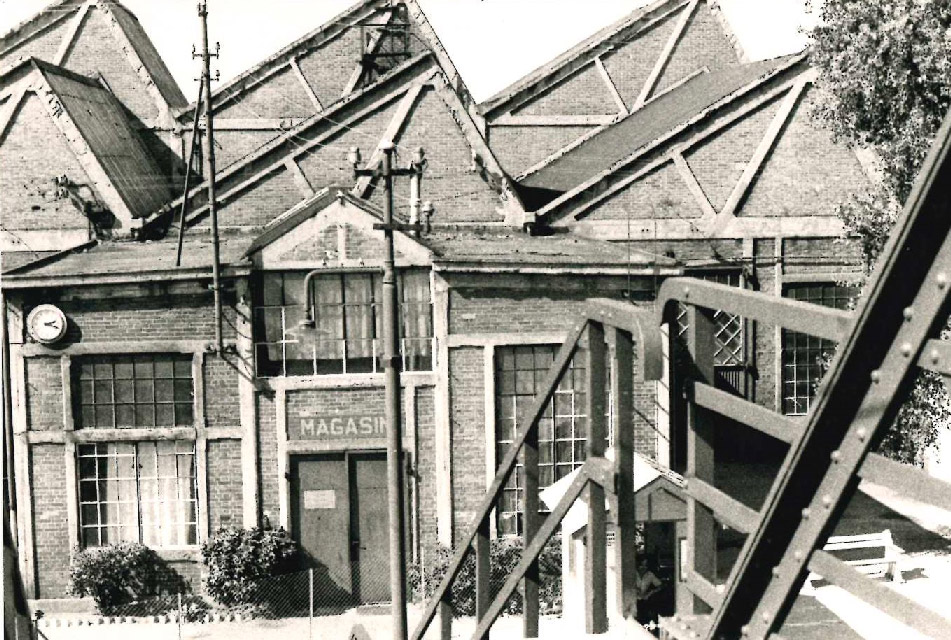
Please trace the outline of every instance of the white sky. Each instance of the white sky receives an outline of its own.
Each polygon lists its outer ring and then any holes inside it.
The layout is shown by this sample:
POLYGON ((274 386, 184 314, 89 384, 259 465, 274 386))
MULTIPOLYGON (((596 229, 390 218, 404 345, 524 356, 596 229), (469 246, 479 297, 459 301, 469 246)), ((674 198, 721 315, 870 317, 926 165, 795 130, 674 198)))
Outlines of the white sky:
MULTIPOLYGON (((477 101, 482 101, 591 34, 651 0, 419 0, 422 7, 477 101)), ((221 43, 221 58, 216 65, 224 82, 346 9, 355 0, 209 0, 209 29, 211 41, 221 43)), ((806 42, 799 29, 813 20, 804 10, 804 0, 720 0, 723 10, 749 57, 756 60, 799 51, 806 42)), ((197 94, 198 63, 191 58, 192 45, 199 42, 196 0, 121 0, 140 20, 189 100, 197 94)), ((47 0, 0 0, 0 34, 43 8, 47 0)))

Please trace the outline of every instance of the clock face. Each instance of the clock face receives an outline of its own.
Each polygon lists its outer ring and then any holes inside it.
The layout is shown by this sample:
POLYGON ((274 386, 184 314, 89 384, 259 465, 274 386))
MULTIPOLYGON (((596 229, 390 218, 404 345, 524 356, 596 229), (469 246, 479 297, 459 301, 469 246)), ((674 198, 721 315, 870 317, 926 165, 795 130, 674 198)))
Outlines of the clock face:
POLYGON ((31 311, 27 319, 27 324, 30 334, 37 342, 49 344, 57 341, 65 335, 67 327, 66 318, 62 311, 54 305, 45 304, 38 306, 31 311))

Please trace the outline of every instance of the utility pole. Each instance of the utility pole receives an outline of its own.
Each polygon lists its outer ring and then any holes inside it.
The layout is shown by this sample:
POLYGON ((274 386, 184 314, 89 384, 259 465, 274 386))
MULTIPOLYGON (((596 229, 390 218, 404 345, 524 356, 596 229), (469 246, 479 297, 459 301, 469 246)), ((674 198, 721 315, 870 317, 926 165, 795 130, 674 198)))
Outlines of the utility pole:
POLYGON ((383 154, 381 168, 359 169, 360 153, 356 147, 351 149, 347 157, 354 168, 354 176, 374 176, 382 179, 384 187, 384 216, 382 224, 375 224, 374 228, 384 230, 384 259, 382 288, 385 398, 385 417, 387 428, 387 467, 388 491, 389 544, 393 634, 393 640, 406 640, 408 634, 405 586, 406 577, 403 476, 400 386, 399 313, 394 252, 394 230, 419 232, 422 228, 420 224, 402 225, 393 223, 392 177, 408 175, 417 180, 426 165, 422 148, 418 149, 409 168, 392 168, 394 145, 389 141, 380 146, 383 154))
POLYGON ((220 47, 216 47, 216 53, 209 53, 207 18, 207 2, 200 2, 198 6, 198 14, 201 20, 202 34, 202 78, 201 78, 205 109, 204 113, 205 133, 203 140, 203 148, 207 185, 208 203, 211 225, 213 252, 213 284, 215 323, 215 349, 220 356, 223 352, 221 287, 220 276, 220 254, 215 185, 215 174, 214 137, 212 105, 210 58, 219 56, 220 47))

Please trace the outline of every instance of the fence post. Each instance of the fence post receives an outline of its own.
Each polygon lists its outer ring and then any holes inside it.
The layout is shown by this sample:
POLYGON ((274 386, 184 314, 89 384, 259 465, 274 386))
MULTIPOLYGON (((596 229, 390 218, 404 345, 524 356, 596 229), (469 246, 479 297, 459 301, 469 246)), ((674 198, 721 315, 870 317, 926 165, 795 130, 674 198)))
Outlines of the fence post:
MULTIPOLYGON (((477 625, 481 622, 491 602, 490 585, 491 576, 489 519, 485 516, 479 524, 478 531, 474 541, 475 553, 476 593, 475 612, 477 625)), ((488 640, 490 634, 486 633, 485 637, 474 640, 488 640)))
POLYGON ((180 590, 177 595, 178 613, 177 619, 178 635, 178 640, 182 639, 183 608, 182 603, 182 593, 180 590))
POLYGON ((314 574, 312 566, 308 571, 309 577, 309 613, 308 636, 309 640, 313 637, 312 633, 312 629, 314 613, 314 574))
POLYGON ((635 620, 637 615, 637 593, 635 580, 636 564, 636 520, 633 469, 634 434, 632 395, 633 391, 633 347, 631 334, 613 327, 614 361, 612 388, 613 414, 615 418, 614 440, 616 481, 616 496, 613 502, 616 519, 615 554, 615 589, 617 614, 621 620, 635 620))
MULTIPOLYGON (((596 483, 588 481, 586 492, 588 513, 585 552, 585 629, 587 634, 598 634, 607 632, 606 589, 606 517, 604 488, 596 483)), ((586 345, 586 413, 588 425, 587 442, 587 459, 604 457, 607 433, 605 415, 605 353, 606 349, 603 325, 593 321, 588 323, 585 331, 586 345)))
MULTIPOLYGON (((716 524, 711 510, 688 495, 687 500, 687 526, 688 546, 692 552, 688 560, 688 570, 696 573, 712 583, 716 583, 716 547, 717 541, 716 524)), ((706 411, 697 406, 689 395, 686 402, 687 414, 687 461, 686 474, 688 478, 694 477, 709 484, 714 485, 714 442, 713 423, 706 411)), ((714 324, 712 311, 688 305, 687 343, 694 381, 714 385, 714 324)), ((710 610, 708 605, 698 597, 694 597, 694 613, 706 613, 710 610)))
MULTIPOLYGON (((524 482, 522 494, 523 514, 523 553, 534 539, 539 528, 539 428, 537 426, 528 432, 522 449, 523 461, 523 478, 524 482)), ((539 630, 539 565, 537 557, 529 567, 522 582, 523 590, 523 638, 538 638, 539 630)))

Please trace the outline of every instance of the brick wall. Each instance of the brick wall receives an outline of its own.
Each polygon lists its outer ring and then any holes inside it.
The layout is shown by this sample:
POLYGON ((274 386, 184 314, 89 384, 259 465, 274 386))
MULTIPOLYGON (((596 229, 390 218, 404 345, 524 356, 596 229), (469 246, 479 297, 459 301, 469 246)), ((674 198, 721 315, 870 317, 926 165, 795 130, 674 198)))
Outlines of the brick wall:
POLYGON ((89 229, 89 222, 68 200, 57 196, 53 178, 65 175, 76 184, 92 186, 92 181, 78 163, 64 136, 54 124, 38 96, 33 95, 26 98, 0 148, 0 208, 4 228, 11 231, 34 230, 89 229))
POLYGON ((455 512, 454 523, 454 540, 463 534, 486 490, 484 390, 484 357, 482 348, 468 347, 449 350, 449 379, 452 462, 451 469, 453 503, 455 512))
POLYGON ((420 547, 424 549, 434 549, 437 540, 436 513, 436 483, 441 481, 437 478, 435 464, 435 421, 434 390, 430 388, 419 388, 417 392, 417 459, 416 464, 418 495, 418 508, 417 515, 419 523, 420 547))
POLYGON ((618 107, 601 75, 592 63, 573 75, 549 89, 533 100, 513 111, 513 115, 609 115, 618 113, 618 107))
POLYGON ((809 116, 813 106, 812 89, 799 102, 793 112, 791 118, 760 171, 739 214, 764 216, 813 215, 834 215, 836 205, 847 200, 852 194, 866 192, 870 183, 854 153, 844 145, 833 143, 830 132, 819 127, 809 116))
POLYGON ((260 506, 262 514, 268 514, 272 525, 276 525, 279 520, 279 501, 278 494, 279 482, 284 480, 278 478, 277 455, 277 432, 275 399, 273 394, 256 393, 257 407, 258 447, 260 482, 260 506))
POLYGON ((206 426, 210 428, 219 427, 240 427, 239 381, 240 375, 234 356, 223 359, 209 353, 205 358, 203 374, 204 378, 206 426))
POLYGON ((670 17, 638 34, 635 39, 619 47, 603 57, 603 63, 618 91, 629 109, 639 95, 663 48, 667 42, 682 12, 680 11, 670 17))
MULTIPOLYGON (((214 311, 211 293, 203 293, 198 295, 164 296, 141 298, 112 298, 63 300, 59 305, 67 316, 69 325, 65 340, 69 343, 82 342, 103 342, 181 340, 213 340, 215 335, 214 311)), ((223 299, 225 318, 223 325, 223 336, 227 339, 234 339, 232 303, 225 292, 223 299)))
POLYGON ((655 88, 654 94, 662 91, 701 67, 706 66, 712 71, 738 61, 736 50, 732 46, 717 19, 706 3, 701 3, 688 22, 655 88))
POLYGON ((67 520, 67 508, 63 474, 64 462, 64 446, 60 444, 31 445, 30 452, 30 465, 33 494, 34 542, 38 596, 42 598, 58 598, 66 596, 69 573, 70 538, 67 520))
POLYGON ((316 110, 305 88, 294 71, 288 67, 269 77, 265 82, 259 83, 234 100, 230 100, 221 108, 216 110, 215 117, 224 119, 233 118, 302 118, 313 114, 316 110))
POLYGON ((5 66, 20 58, 36 57, 45 60, 51 60, 56 53, 65 34, 69 29, 71 20, 67 19, 62 21, 57 25, 45 31, 40 35, 25 42, 15 48, 7 50, 0 57, 0 65, 5 66))
POLYGON ((243 509, 242 498, 241 445, 240 440, 213 440, 208 442, 207 457, 209 528, 212 534, 221 526, 242 526, 243 509))
MULTIPOLYGON (((421 186, 421 198, 434 204, 433 223, 470 222, 502 222, 502 215, 495 210, 501 206, 499 197, 492 187, 481 177, 470 169, 472 162, 470 147, 463 133, 446 104, 434 90, 426 88, 418 99, 396 141, 399 146, 400 162, 405 164, 414 150, 421 146, 425 149, 427 164, 421 186)), ((409 177, 394 178, 394 213, 408 218, 409 177)), ((382 207, 382 190, 374 189, 370 196, 371 201, 382 207)))
POLYGON ((668 163, 646 175, 622 189, 598 206, 589 211, 586 220, 604 220, 683 219, 698 218, 703 215, 703 211, 687 187, 673 163, 668 163))
POLYGON ((559 292, 559 298, 549 297, 556 289, 549 291, 513 291, 467 288, 450 290, 450 333, 503 333, 567 331, 578 318, 583 303, 590 296, 583 291, 559 292))
POLYGON ((88 13, 74 43, 65 60, 63 66, 76 72, 94 77, 100 72, 105 78, 111 90, 130 111, 141 120, 150 121, 158 115, 158 107, 144 80, 137 74, 113 33, 116 26, 110 24, 111 20, 100 8, 92 7, 88 13))
POLYGON ((735 185, 744 172, 747 163, 754 153, 776 113, 782 100, 781 95, 691 149, 685 158, 707 197, 715 209, 720 210, 726 202, 735 185))
POLYGON ((593 128, 588 126, 490 126, 489 137, 490 145, 498 161, 511 176, 517 176, 579 138, 593 128))
POLYGON ((25 358, 25 363, 27 410, 27 419, 30 430, 43 431, 51 430, 58 431, 63 429, 63 390, 60 358, 56 357, 25 358))

